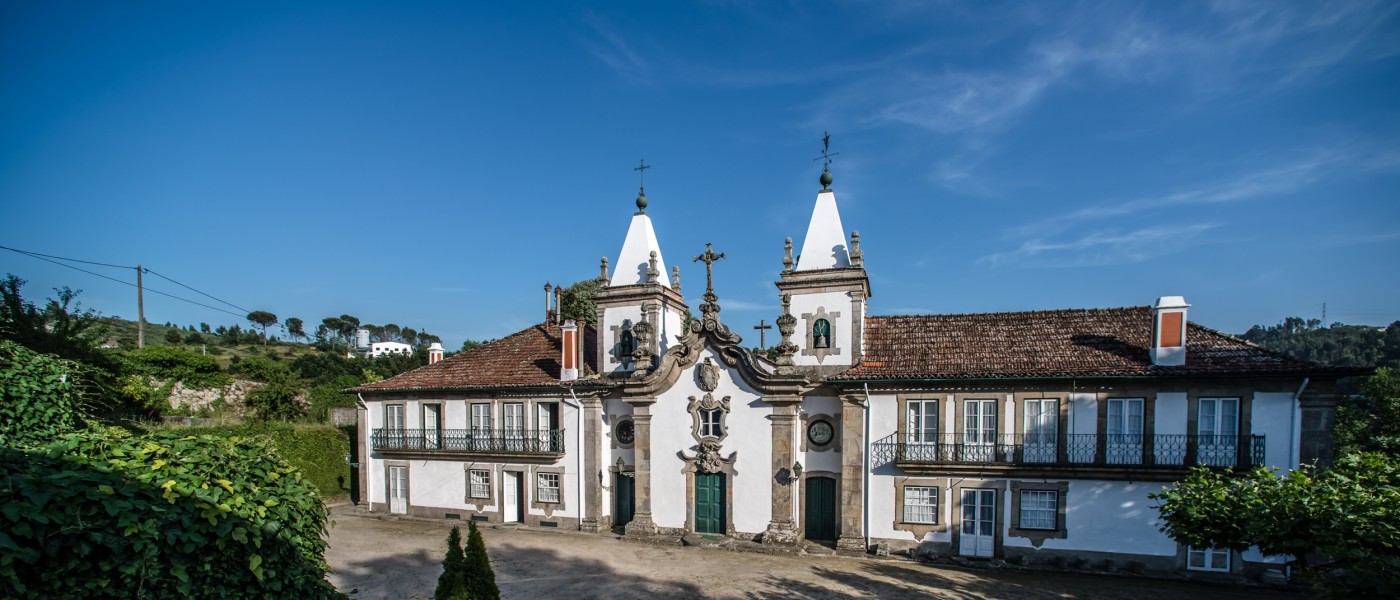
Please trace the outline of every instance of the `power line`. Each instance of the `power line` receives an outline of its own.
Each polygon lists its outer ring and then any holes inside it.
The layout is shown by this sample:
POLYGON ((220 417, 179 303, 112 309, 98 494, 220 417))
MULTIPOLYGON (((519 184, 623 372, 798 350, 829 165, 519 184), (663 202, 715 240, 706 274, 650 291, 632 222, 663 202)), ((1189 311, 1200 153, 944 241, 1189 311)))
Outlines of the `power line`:
MULTIPOLYGON (((53 260, 48 255, 20 250, 3 246, 1 248, 30 256, 38 259, 106 279, 132 287, 138 287, 136 284, 112 277, 53 260)), ((246 310, 244 314, 237 313, 221 308, 205 304, 156 290, 145 288, 150 292, 192 304, 228 314, 241 318, 246 317, 246 310)), ((126 269, 134 269, 137 267, 125 267, 117 265, 57 257, 52 257, 61 260, 68 260, 72 261, 126 269)), ((163 278, 170 279, 158 273, 153 273, 163 278)), ((170 281, 187 288, 178 282, 170 281)), ((148 268, 143 271, 151 272, 148 268)), ((197 292, 199 291, 192 288, 188 288, 197 292)), ((240 308, 235 305, 234 308, 240 308)))
POLYGON ((0 246, 0 249, 10 250, 19 253, 37 257, 75 262, 124 269, 133 269, 137 267, 133 266, 125 266, 99 262, 68 258, 11 248, 6 246, 0 246))
POLYGON ((226 301, 211 295, 174 280, 164 275, 154 271, 148 268, 144 268, 144 272, 156 275, 175 284, 217 301, 242 311, 246 314, 252 311, 238 306, 226 301))

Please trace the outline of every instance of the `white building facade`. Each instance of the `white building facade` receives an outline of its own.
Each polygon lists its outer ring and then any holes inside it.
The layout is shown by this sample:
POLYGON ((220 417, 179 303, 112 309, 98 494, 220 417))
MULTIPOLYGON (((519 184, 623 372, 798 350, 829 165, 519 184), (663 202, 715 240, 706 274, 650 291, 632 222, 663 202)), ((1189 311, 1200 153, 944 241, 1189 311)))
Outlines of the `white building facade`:
POLYGON ((779 342, 773 359, 750 352, 720 319, 720 302, 708 272, 723 255, 708 247, 698 258, 708 270, 698 316, 690 312, 676 272, 669 274, 641 194, 616 265, 601 264, 593 325, 564 321, 547 298, 545 323, 403 375, 350 390, 360 394, 359 452, 360 504, 373 511, 650 536, 713 534, 777 545, 820 541, 856 553, 881 548, 927 555, 1144 571, 1194 571, 1248 574, 1280 558, 1183 547, 1163 535, 1151 495, 1203 463, 1227 471, 1262 465, 1283 469, 1330 456, 1330 425, 1338 378, 1352 373, 1296 361, 1189 322, 1186 300, 1173 295, 1140 307, 957 315, 869 316, 871 291, 857 232, 848 237, 826 172, 797 257, 790 239, 777 287, 779 342))

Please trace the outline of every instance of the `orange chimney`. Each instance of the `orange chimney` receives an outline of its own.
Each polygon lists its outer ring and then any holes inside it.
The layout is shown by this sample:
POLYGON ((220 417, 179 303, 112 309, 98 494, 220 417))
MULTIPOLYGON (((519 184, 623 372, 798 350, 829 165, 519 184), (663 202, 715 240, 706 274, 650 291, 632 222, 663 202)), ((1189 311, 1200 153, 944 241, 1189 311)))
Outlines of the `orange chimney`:
POLYGON ((561 381, 574 381, 578 379, 579 373, 578 361, 579 351, 579 328, 575 320, 566 320, 562 326, 561 381))
POLYGON ((1186 350, 1187 310, 1190 306, 1182 296, 1165 296, 1159 298, 1152 309, 1153 321, 1151 358, 1154 365, 1165 366, 1180 366, 1185 364, 1186 350))

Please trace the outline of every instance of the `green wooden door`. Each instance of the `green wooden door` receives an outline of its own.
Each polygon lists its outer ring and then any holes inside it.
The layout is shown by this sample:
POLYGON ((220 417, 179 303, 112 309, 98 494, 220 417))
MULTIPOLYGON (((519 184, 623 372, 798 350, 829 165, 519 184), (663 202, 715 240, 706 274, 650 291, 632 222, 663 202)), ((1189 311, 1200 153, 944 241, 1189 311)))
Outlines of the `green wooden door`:
POLYGON ((824 477, 811 477, 806 480, 805 515, 805 538, 815 540, 836 540, 836 483, 834 478, 824 477))
POLYGON ((624 526, 632 520, 635 512, 634 478, 629 476, 619 473, 615 475, 616 483, 614 487, 616 508, 614 521, 613 525, 617 527, 624 526))
POLYGON ((695 478, 696 499, 695 512, 695 531, 702 533, 727 533, 725 522, 725 479, 723 474, 703 473, 696 473, 695 478))

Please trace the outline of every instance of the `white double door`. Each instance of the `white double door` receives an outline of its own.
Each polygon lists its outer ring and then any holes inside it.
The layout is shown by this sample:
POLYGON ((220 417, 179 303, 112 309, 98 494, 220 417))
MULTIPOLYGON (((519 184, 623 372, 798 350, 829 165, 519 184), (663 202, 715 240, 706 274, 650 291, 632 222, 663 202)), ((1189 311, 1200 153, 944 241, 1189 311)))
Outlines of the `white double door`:
POLYGON ((390 466, 388 475, 389 499, 389 512, 395 514, 407 514, 408 487, 408 468, 404 466, 390 466))
POLYGON ((996 491, 988 489, 964 489, 961 493, 961 520, 959 552, 962 556, 985 557, 993 557, 994 549, 996 518, 995 503, 996 491))

